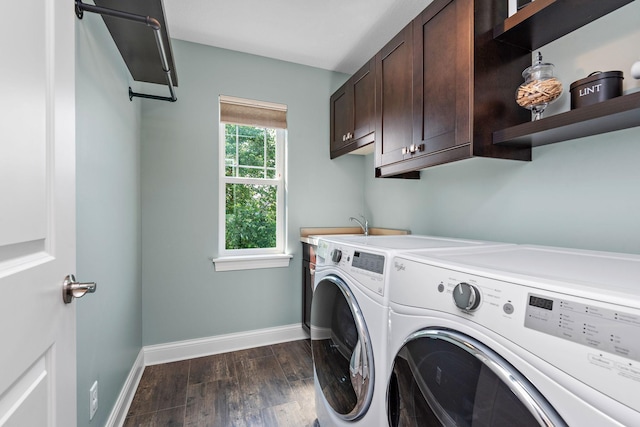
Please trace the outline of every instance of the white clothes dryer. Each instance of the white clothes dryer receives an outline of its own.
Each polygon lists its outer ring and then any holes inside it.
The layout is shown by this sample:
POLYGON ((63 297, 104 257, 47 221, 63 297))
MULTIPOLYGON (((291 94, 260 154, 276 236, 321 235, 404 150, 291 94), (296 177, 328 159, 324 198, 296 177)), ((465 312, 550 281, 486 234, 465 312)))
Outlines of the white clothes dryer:
POLYGON ((388 385, 387 414, 390 426, 636 426, 640 425, 640 293, 640 256, 523 245, 497 248, 477 248, 455 252, 405 253, 397 256, 390 274, 389 315, 390 328, 388 358, 391 362, 388 385))
POLYGON ((321 427, 343 426, 374 427, 386 425, 386 379, 389 372, 387 359, 388 303, 388 272, 391 268, 390 262, 393 255, 409 250, 440 250, 487 245, 486 242, 415 235, 395 236, 343 236, 320 236, 316 256, 316 267, 311 315, 311 337, 314 366, 317 417, 321 427))

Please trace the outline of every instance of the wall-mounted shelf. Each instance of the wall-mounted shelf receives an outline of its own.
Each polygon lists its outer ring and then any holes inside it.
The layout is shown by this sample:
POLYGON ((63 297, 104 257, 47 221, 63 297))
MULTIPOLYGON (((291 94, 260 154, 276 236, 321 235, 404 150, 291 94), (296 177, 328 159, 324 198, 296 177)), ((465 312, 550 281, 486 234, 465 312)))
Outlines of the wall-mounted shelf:
MULTIPOLYGON (((493 132, 493 145, 504 146, 534 147, 633 127, 640 126, 640 93, 634 93, 548 117, 535 121, 528 122, 493 132)), ((577 29, 610 13, 635 0, 535 0, 494 28, 494 39, 532 51, 541 47, 577 29)))
POLYGON ((498 131, 493 133, 493 144, 500 145, 534 147, 589 136, 600 134, 617 130, 640 126, 640 92, 614 98, 595 104, 579 108, 535 121, 525 123, 498 131))
POLYGON ((535 0, 494 28, 494 39, 527 49, 531 51, 539 48, 633 1, 634 0, 535 0))
POLYGON ((77 17, 82 20, 84 11, 100 14, 134 80, 144 82, 159 84, 168 86, 171 96, 167 97, 135 93, 129 87, 129 97, 140 97, 175 102, 176 98, 173 88, 177 85, 177 76, 171 48, 171 43, 166 24, 162 0, 138 0, 134 1, 116 0, 94 0, 95 5, 86 4, 79 0, 75 0, 77 17))

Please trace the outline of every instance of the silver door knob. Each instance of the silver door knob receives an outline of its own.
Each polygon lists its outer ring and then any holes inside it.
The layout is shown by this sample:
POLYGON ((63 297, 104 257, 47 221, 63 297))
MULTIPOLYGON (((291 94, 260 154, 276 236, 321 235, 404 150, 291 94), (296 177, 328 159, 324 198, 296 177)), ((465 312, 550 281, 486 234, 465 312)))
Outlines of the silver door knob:
POLYGON ((65 277, 63 285, 63 300, 66 305, 72 302, 73 298, 80 298, 87 293, 93 293, 96 291, 97 285, 95 282, 77 282, 75 276, 72 274, 70 274, 65 277))

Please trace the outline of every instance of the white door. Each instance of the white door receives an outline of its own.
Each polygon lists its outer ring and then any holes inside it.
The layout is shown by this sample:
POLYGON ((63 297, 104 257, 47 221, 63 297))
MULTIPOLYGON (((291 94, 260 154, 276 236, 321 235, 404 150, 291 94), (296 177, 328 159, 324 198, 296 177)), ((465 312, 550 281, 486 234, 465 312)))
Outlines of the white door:
POLYGON ((75 21, 74 6, 71 0, 40 0, 18 1, 1 0, 0 5, 0 334, 0 426, 35 427, 45 426, 76 427, 75 303, 64 305, 62 297, 62 281, 75 267, 75 21))

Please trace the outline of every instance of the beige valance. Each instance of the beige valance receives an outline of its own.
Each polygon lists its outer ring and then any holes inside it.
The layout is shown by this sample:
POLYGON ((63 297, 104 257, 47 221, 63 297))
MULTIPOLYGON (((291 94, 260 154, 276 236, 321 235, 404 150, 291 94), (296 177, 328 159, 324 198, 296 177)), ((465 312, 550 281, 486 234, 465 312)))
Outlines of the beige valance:
POLYGON ((220 98, 220 121, 226 123, 262 127, 287 129, 287 105, 281 104, 252 100, 221 95, 220 98))

